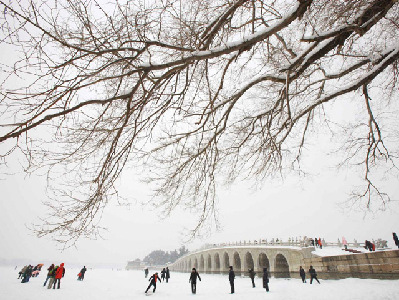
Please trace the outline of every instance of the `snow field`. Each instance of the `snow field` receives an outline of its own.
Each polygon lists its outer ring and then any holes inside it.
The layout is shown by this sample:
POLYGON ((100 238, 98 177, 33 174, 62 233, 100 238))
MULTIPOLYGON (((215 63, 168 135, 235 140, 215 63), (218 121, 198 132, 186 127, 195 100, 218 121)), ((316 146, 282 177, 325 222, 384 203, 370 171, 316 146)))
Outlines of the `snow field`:
MULTIPOLYGON (((171 272, 171 278, 169 283, 164 282, 157 285, 156 293, 152 294, 151 288, 148 296, 143 293, 150 282, 144 276, 144 271, 117 271, 102 269, 90 270, 86 272, 84 281, 77 281, 78 269, 69 269, 66 263, 66 275, 61 281, 61 289, 49 290, 43 286, 46 272, 41 272, 38 278, 31 278, 29 283, 22 284, 17 278, 19 269, 0 267, 0 300, 23 300, 27 299, 54 300, 88 299, 93 300, 111 300, 144 299, 149 296, 160 300, 165 299, 182 300, 192 296, 198 299, 215 299, 219 300, 230 299, 254 300, 273 299, 307 299, 328 300, 355 299, 370 300, 382 299, 393 300, 399 299, 399 280, 354 279, 334 280, 320 280, 321 284, 314 283, 310 286, 309 279, 305 285, 298 279, 270 279, 270 292, 266 293, 262 286, 261 278, 255 278, 256 288, 252 288, 251 281, 248 277, 236 277, 235 286, 236 294, 230 295, 230 288, 227 275, 200 274, 202 281, 197 281, 197 295, 191 294, 191 290, 188 273, 177 273, 171 272)), ((151 275, 156 270, 150 270, 151 275)))

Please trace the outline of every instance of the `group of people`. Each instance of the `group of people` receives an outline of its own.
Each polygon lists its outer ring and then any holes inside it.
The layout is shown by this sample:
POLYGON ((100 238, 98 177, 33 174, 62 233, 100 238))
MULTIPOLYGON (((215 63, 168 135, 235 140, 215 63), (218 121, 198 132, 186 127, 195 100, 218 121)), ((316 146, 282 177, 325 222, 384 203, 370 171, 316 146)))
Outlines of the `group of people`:
MULTIPOLYGON (((318 280, 316 271, 313 267, 312 264, 309 269, 309 273, 311 278, 310 279, 310 284, 312 284, 313 280, 315 280, 320 284, 319 280, 318 280)), ((304 269, 300 265, 300 271, 299 269, 300 276, 302 280, 303 283, 306 283, 306 274, 304 269)))
MULTIPOLYGON (((153 287, 153 292, 154 294, 156 290, 156 286, 157 282, 161 283, 161 281, 165 281, 166 278, 166 283, 168 283, 170 276, 170 271, 168 267, 164 268, 163 268, 161 272, 161 277, 159 277, 158 272, 154 273, 149 279, 150 283, 147 288, 145 292, 146 294, 150 288, 153 287)), ((144 270, 145 274, 145 278, 147 278, 149 272, 148 268, 145 268, 144 270)))
POLYGON ((365 240, 365 244, 364 248, 370 251, 375 251, 376 247, 375 249, 375 244, 367 240, 365 240))
POLYGON ((310 239, 310 241, 312 245, 312 246, 319 247, 321 250, 323 246, 323 244, 321 239, 320 237, 318 238, 310 239))
POLYGON ((32 277, 37 277, 39 274, 41 270, 42 264, 39 264, 33 267, 32 265, 25 265, 19 272, 18 280, 19 279, 23 278, 22 279, 21 283, 25 283, 30 281, 28 280, 32 277))
MULTIPOLYGON (((266 292, 269 292, 269 285, 268 287, 269 280, 269 276, 267 268, 263 268, 263 277, 262 275, 263 286, 266 290, 266 292)), ((252 287, 255 288, 255 277, 256 273, 253 269, 249 269, 248 272, 249 278, 250 278, 252 283, 252 287)), ((234 281, 231 289, 231 293, 234 293, 234 281)), ((231 281, 232 283, 230 276, 229 277, 230 285, 232 284, 231 281)), ((232 266, 230 266, 231 270, 232 272, 232 266)), ((229 273, 230 275, 230 270, 229 273)))
POLYGON ((60 263, 62 264, 55 266, 53 263, 47 270, 48 272, 44 283, 43 286, 46 286, 47 282, 49 282, 47 288, 49 289, 53 288, 54 290, 57 284, 57 289, 60 289, 61 278, 63 278, 65 274, 65 270, 64 263, 60 263))
MULTIPOLYGON (((46 284, 48 289, 55 288, 57 285, 57 289, 60 289, 61 281, 65 274, 65 267, 63 262, 59 266, 57 265, 51 264, 47 270, 46 280, 43 285, 44 288, 46 284)), ((43 265, 41 264, 35 267, 28 265, 30 266, 25 266, 20 270, 18 279, 22 278, 21 283, 29 282, 30 277, 37 277, 40 270, 43 265), (37 271, 37 273, 34 272, 37 271)), ((86 270, 85 265, 81 270, 78 275, 78 280, 83 281, 86 270)))
MULTIPOLYGON (((153 287, 153 291, 155 294, 157 282, 161 282, 165 276, 166 280, 168 283, 169 272, 168 268, 161 270, 161 274, 166 274, 159 277, 158 272, 154 273, 149 279, 150 283, 145 292, 146 294, 150 288, 153 287)), ((196 294, 197 288, 197 279, 201 282, 201 278, 196 268, 192 268, 189 279, 189 283, 191 284, 191 290, 193 294, 196 294)), ((231 294, 235 294, 234 280, 235 282, 235 274, 232 266, 230 266, 228 275, 230 286, 231 294)), ((262 280, 263 286, 268 293, 269 291, 269 276, 268 269, 265 267, 263 270, 262 280)), ((316 270, 311 265, 309 269, 310 279, 310 285, 315 280, 320 284, 319 279, 318 281, 316 270)), ((248 269, 248 274, 250 278, 252 283, 252 287, 255 288, 255 276, 256 274, 253 269, 248 269)), ((304 269, 300 265, 300 277, 302 278, 302 282, 306 284, 306 274, 304 269)), ((148 272, 148 267, 143 271, 145 271, 145 278, 147 278, 148 272)))

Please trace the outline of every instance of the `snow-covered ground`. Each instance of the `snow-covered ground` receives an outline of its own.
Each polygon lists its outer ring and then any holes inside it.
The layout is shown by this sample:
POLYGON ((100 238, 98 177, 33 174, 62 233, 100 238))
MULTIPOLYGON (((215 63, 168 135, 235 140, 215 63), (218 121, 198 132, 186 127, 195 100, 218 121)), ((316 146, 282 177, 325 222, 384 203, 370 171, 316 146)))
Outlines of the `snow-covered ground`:
MULTIPOLYGON (((269 299, 309 299, 326 300, 357 299, 361 300, 392 299, 399 299, 399 280, 350 279, 338 280, 320 280, 321 284, 304 284, 298 279, 270 279, 270 291, 267 295, 261 284, 261 278, 256 278, 256 288, 252 288, 250 278, 236 278, 235 288, 237 292, 233 295, 229 294, 230 289, 227 275, 218 275, 200 274, 203 280, 197 284, 197 294, 192 296, 189 281, 189 273, 172 273, 170 282, 159 284, 155 294, 149 293, 150 297, 156 297, 156 299, 181 300, 191 297, 198 299, 215 299, 219 300, 228 299, 258 300, 269 299)), ((149 281, 144 278, 144 271, 116 271, 100 269, 87 271, 84 282, 77 281, 78 269, 69 269, 66 263, 66 275, 61 281, 61 289, 49 290, 43 286, 45 271, 36 278, 31 278, 29 283, 21 284, 17 272, 14 268, 0 268, 0 300, 46 299, 50 300, 79 300, 84 299, 97 300, 105 300, 116 299, 120 300, 143 299, 147 297, 144 293, 149 281)))

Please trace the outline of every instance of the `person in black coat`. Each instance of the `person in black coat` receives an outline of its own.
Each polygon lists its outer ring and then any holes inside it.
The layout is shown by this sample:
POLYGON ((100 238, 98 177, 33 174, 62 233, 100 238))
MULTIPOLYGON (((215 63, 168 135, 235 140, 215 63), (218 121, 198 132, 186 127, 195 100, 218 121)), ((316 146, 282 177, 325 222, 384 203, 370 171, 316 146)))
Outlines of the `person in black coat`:
POLYGON ((166 271, 164 267, 161 272, 161 278, 163 282, 165 279, 165 277, 166 271))
POLYGON ((201 281, 201 278, 195 268, 192 268, 192 271, 190 275, 189 281, 191 284, 191 289, 193 294, 196 294, 196 290, 197 276, 200 281, 201 281))
POLYGON ((396 246, 399 248, 399 240, 397 235, 394 231, 392 234, 393 234, 393 238, 396 246))
POLYGON ((166 279, 166 282, 167 284, 170 277, 170 272, 168 267, 166 267, 166 271, 165 275, 166 279))
POLYGON ((80 275, 78 279, 79 280, 81 280, 81 282, 84 278, 85 273, 87 270, 85 266, 81 269, 80 274, 80 275))
POLYGON ((157 272, 153 274, 149 279, 150 283, 147 288, 145 292, 146 294, 152 285, 154 287, 153 289, 153 293, 155 293, 156 289, 156 284, 159 279, 159 283, 161 283, 161 281, 159 277, 157 272))
POLYGON ((309 273, 311 278, 310 280, 310 284, 312 284, 313 279, 314 279, 320 284, 319 280, 317 278, 317 274, 315 270, 312 265, 311 265, 309 269, 309 273))
POLYGON ((251 279, 253 288, 255 288, 255 284, 254 279, 256 274, 253 269, 248 269, 249 276, 251 279))
POLYGON ((306 283, 306 275, 305 271, 302 267, 301 265, 300 268, 300 272, 299 270, 300 274, 301 279, 302 277, 302 282, 305 283, 306 283))
POLYGON ((147 268, 144 269, 145 274, 145 278, 147 278, 148 277, 149 269, 147 268))
POLYGON ((31 279, 33 267, 30 265, 29 265, 25 272, 24 272, 22 281, 20 282, 23 283, 29 282, 30 277, 31 279))
POLYGON ((269 293, 269 287, 268 282, 269 284, 269 278, 267 268, 263 268, 263 288, 265 288, 267 293, 268 291, 269 293))
POLYGON ((235 274, 233 270, 233 268, 231 265, 229 268, 229 280, 231 288, 231 293, 232 295, 235 291, 234 288, 234 284, 235 274))

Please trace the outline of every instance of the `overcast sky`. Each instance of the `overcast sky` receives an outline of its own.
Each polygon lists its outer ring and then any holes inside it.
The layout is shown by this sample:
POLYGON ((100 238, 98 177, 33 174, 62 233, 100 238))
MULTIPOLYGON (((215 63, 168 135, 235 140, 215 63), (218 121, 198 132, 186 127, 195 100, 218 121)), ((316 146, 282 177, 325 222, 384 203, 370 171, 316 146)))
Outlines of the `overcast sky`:
MULTIPOLYGON (((339 170, 335 167, 339 162, 342 154, 333 154, 338 146, 339 135, 331 136, 328 129, 324 127, 311 134, 305 148, 302 167, 309 174, 305 176, 289 173, 283 180, 276 175, 276 178, 267 180, 256 190, 250 189, 254 182, 238 182, 230 187, 219 187, 218 200, 218 210, 221 229, 202 239, 186 242, 185 229, 190 229, 195 223, 196 217, 178 209, 168 219, 163 219, 159 211, 154 211, 152 204, 143 207, 140 203, 150 199, 148 187, 142 184, 133 170, 125 170, 123 176, 118 182, 122 195, 128 197, 132 204, 130 208, 118 207, 116 203, 111 203, 104 212, 101 225, 108 229, 103 234, 103 240, 79 240, 75 248, 71 248, 61 251, 60 246, 48 238, 38 238, 27 228, 36 223, 40 223, 40 217, 45 217, 46 209, 42 202, 47 200, 45 176, 34 175, 27 177, 23 172, 16 157, 10 157, 8 173, 11 175, 0 174, 0 260, 14 261, 33 264, 48 261, 59 263, 89 265, 103 263, 125 267, 127 260, 142 259, 151 251, 160 249, 170 251, 185 245, 189 250, 193 250, 207 243, 231 242, 245 240, 280 238, 286 240, 290 237, 306 236, 323 238, 327 241, 335 242, 344 235, 348 241, 382 238, 388 240, 388 245, 393 248, 392 235, 393 230, 399 232, 399 187, 398 180, 387 175, 381 178, 384 187, 390 194, 392 201, 384 212, 378 211, 379 202, 373 202, 373 212, 364 213, 365 203, 348 208, 347 201, 352 188, 361 183, 362 169, 346 168, 339 170)), ((350 120, 358 111, 355 103, 352 107, 339 105, 339 99, 333 104, 326 104, 326 110, 333 121, 350 120)), ((10 49, 2 48, 2 61, 9 60, 10 49)), ((390 145, 394 149, 398 149, 398 145, 390 145)))
MULTIPOLYGON (((190 243, 185 243, 184 229, 194 225, 195 217, 179 210, 163 221, 158 211, 154 211, 152 205, 141 206, 140 202, 148 200, 150 192, 145 185, 140 183, 135 173, 127 170, 119 182, 122 194, 129 197, 132 204, 129 209, 112 204, 106 209, 101 225, 108 228, 103 235, 103 240, 80 240, 75 248, 59 251, 60 246, 46 238, 37 239, 27 227, 33 223, 39 223, 39 218, 45 216, 46 208, 41 204, 46 198, 44 177, 36 176, 26 177, 19 168, 19 173, 1 176, 0 187, 2 194, 0 205, 0 258, 10 260, 22 259, 28 263, 38 263, 42 261, 64 262, 88 265, 102 263, 124 266, 128 260, 142 259, 153 250, 162 249, 168 251, 177 249, 183 244, 191 250, 197 248, 206 243, 215 243, 265 238, 269 239, 278 237, 286 240, 290 237, 302 236, 321 237, 334 242, 343 236, 349 241, 382 238, 388 240, 388 246, 393 246, 391 235, 393 231, 399 231, 398 212, 399 186, 395 178, 385 177, 385 187, 389 190, 392 201, 386 211, 366 214, 357 205, 347 210, 345 203, 352 188, 360 182, 361 174, 355 169, 347 169, 337 170, 334 166, 339 160, 339 155, 333 154, 334 142, 330 135, 317 132, 307 145, 303 163, 303 169, 309 172, 307 177, 290 174, 283 181, 279 178, 265 181, 264 185, 256 191, 250 188, 253 182, 241 182, 227 188, 221 188, 218 197, 218 207, 221 230, 201 239, 197 239, 190 243)), ((331 110, 340 117, 346 117, 343 111, 331 110)), ((18 170, 15 160, 9 172, 18 170)))

